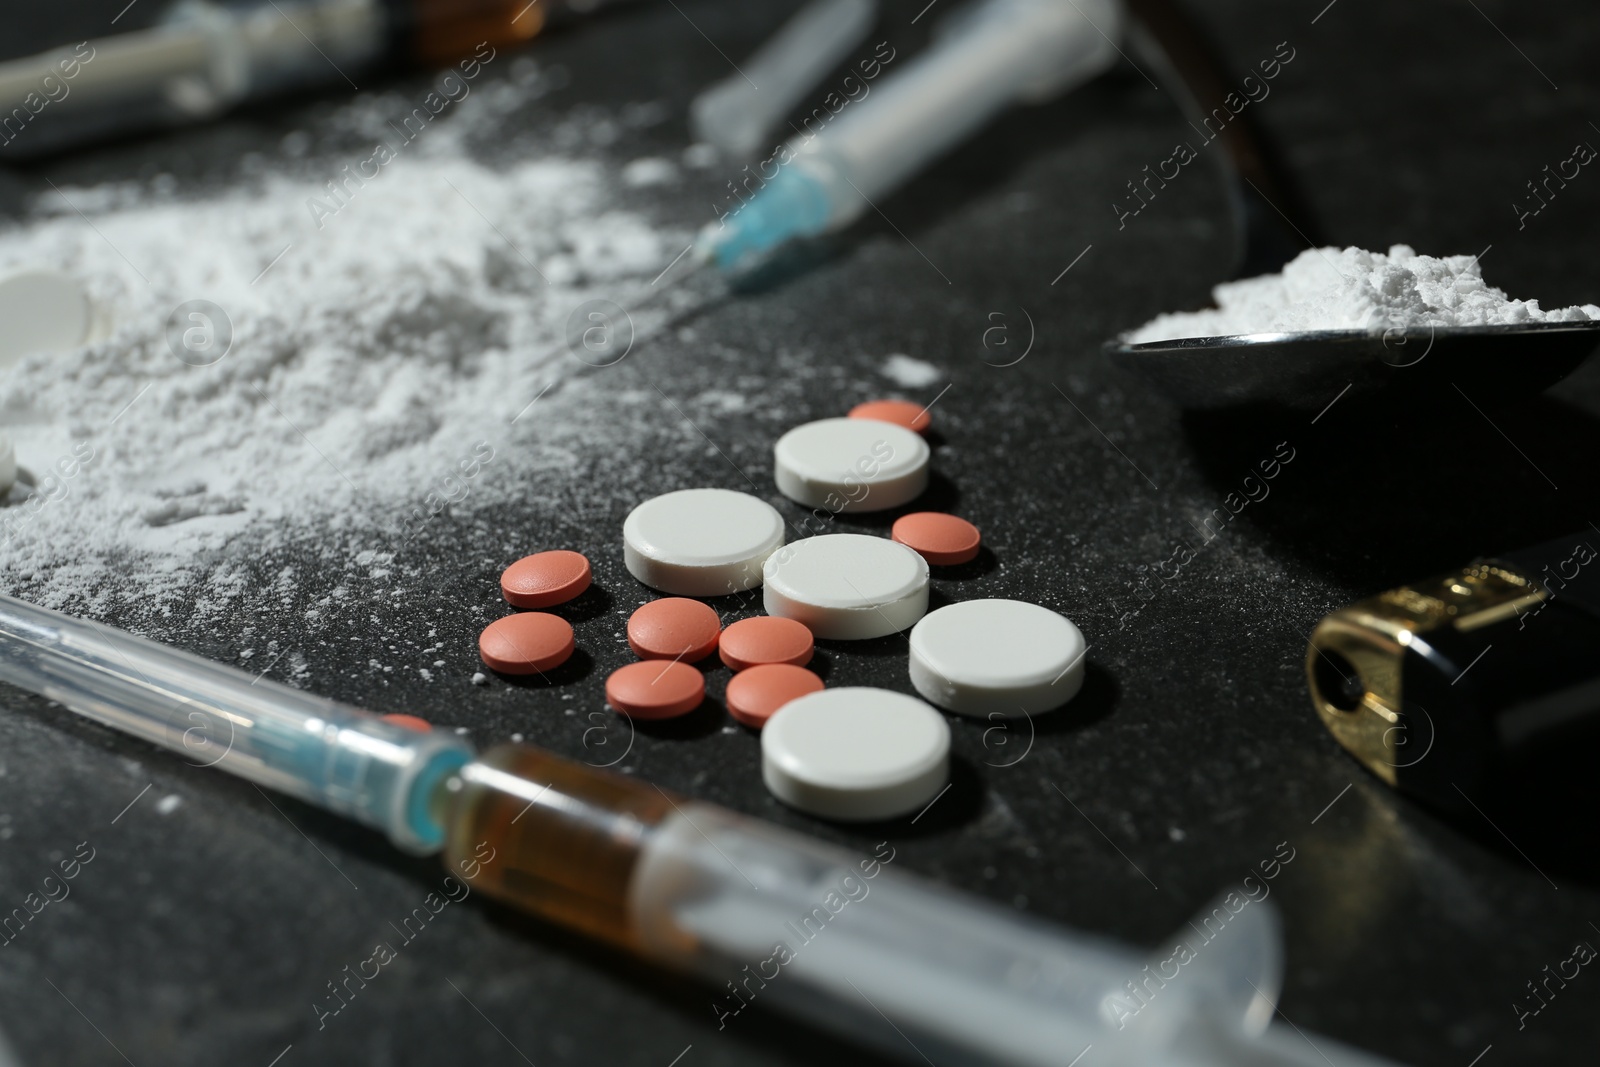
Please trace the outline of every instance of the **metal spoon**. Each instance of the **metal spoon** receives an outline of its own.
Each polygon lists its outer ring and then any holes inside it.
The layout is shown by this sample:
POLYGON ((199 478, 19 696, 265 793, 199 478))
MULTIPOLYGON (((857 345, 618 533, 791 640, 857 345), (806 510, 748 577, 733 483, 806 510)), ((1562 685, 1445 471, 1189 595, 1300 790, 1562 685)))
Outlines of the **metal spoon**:
MULTIPOLYGON (((1541 392, 1579 366, 1600 343, 1600 322, 1282 332, 1162 340, 1135 344, 1118 337, 1105 345, 1111 361, 1138 374, 1179 405, 1195 411, 1261 405, 1317 409, 1346 394, 1369 394, 1397 387, 1454 386, 1470 398, 1481 395, 1499 400, 1541 392)), ((1311 242, 1308 225, 1290 217, 1302 214, 1273 169, 1247 116, 1241 114, 1218 133, 1241 251, 1236 278, 1276 272, 1311 242)), ((1203 100, 1221 100, 1229 89, 1197 31, 1170 0, 1127 0, 1135 19, 1134 43, 1162 75, 1187 112, 1204 120, 1203 100)))
POLYGON ((1192 338, 1132 344, 1118 341, 1107 345, 1113 360, 1141 375, 1181 406, 1195 411, 1267 404, 1317 410, 1348 394, 1368 394, 1391 388, 1455 387, 1470 399, 1491 398, 1497 401, 1541 392, 1579 366, 1600 343, 1600 322, 1458 327, 1425 327, 1376 333, 1359 330, 1306 331, 1192 338))

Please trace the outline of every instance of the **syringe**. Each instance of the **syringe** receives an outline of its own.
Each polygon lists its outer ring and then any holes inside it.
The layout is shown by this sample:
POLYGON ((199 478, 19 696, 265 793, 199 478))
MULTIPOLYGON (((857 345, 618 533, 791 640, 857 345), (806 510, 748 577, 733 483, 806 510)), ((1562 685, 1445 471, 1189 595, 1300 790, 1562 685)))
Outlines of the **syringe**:
POLYGON ((760 185, 749 199, 700 232, 697 254, 724 269, 736 269, 792 239, 842 229, 925 165, 1012 103, 1049 99, 1105 71, 1117 60, 1124 22, 1121 0, 977 0, 945 18, 936 44, 904 70, 891 75, 859 101, 811 121, 757 170, 760 185))
POLYGON ((1319 1037, 1315 1042, 1270 1023, 1282 975, 1277 920, 1265 900, 1236 911, 1224 902, 1202 914, 1196 927, 1218 932, 1179 964, 1167 950, 1151 956, 1045 924, 900 873, 891 842, 865 859, 720 808, 675 796, 655 786, 519 745, 500 745, 474 760, 468 746, 448 735, 412 732, 362 712, 112 629, 0 596, 0 676, 95 720, 387 832, 397 844, 416 853, 442 849, 449 869, 492 897, 711 983, 713 1010, 724 1028, 749 1004, 777 1006, 916 1062, 1060 1067, 1089 1047, 1100 1067, 1382 1067, 1385 1062, 1319 1037))
MULTIPOLYGON (((30 158, 94 139, 210 119, 245 101, 330 84, 351 85, 377 65, 392 63, 444 68, 459 62, 467 81, 501 49, 521 46, 555 22, 587 15, 615 0, 175 0, 154 25, 0 63, 0 162, 30 158)), ((451 85, 441 82, 454 99, 464 81, 458 74, 451 85)))

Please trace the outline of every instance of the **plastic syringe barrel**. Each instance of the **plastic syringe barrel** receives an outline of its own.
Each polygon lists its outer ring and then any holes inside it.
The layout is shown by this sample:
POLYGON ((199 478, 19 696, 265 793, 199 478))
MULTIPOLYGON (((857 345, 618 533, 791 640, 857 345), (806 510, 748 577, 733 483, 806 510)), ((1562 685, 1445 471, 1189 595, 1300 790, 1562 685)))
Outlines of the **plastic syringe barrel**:
POLYGON ((735 1027, 746 1006, 778 1007, 917 1063, 1061 1067, 1093 1043, 1091 1063, 1111 1067, 1373 1067, 1381 1062, 1317 1037, 1315 1045, 1268 1026, 1283 972, 1278 923, 1270 902, 1224 895, 1151 956, 928 883, 909 874, 889 842, 864 857, 720 808, 673 795, 650 783, 574 762, 520 744, 491 748, 453 780, 446 863, 482 893, 709 982, 707 1004, 722 1028, 735 1027), (1185 956, 1171 947, 1181 940, 1195 946, 1185 956))
POLYGON ((1049 98, 1105 71, 1116 61, 1123 23, 1121 0, 983 0, 948 17, 938 43, 830 119, 807 119, 803 132, 785 145, 775 157, 777 171, 750 201, 720 223, 708 226, 702 238, 703 250, 726 269, 793 238, 835 230, 850 224, 880 198, 1013 102, 1049 98))
POLYGON ((1119 55, 1113 42, 1121 31, 1121 4, 1115 0, 987 0, 980 6, 956 13, 936 45, 904 71, 892 75, 857 106, 846 107, 837 120, 797 146, 801 158, 815 158, 836 171, 835 200, 840 206, 833 225, 842 225, 863 212, 874 201, 970 134, 997 111, 1019 100, 1043 98, 1065 90, 1107 69, 1119 55))
POLYGON ((939 887, 896 869, 894 848, 886 841, 871 855, 858 856, 709 805, 684 803, 652 833, 634 875, 628 899, 645 954, 699 974, 719 990, 712 1008, 725 1027, 748 1005, 768 1002, 909 1059, 906 1041, 933 1063, 1059 1067, 1093 1044, 1097 1063, 1130 1067, 1186 1062, 1171 1046, 1199 1024, 1233 1034, 1228 1044, 1248 1045, 1266 1026, 1281 970, 1277 920, 1269 907, 1239 915, 1231 936, 1180 981, 1151 981, 1152 958, 1105 940, 1055 927, 1007 909, 939 887))
POLYGON ((192 765, 217 768, 385 832, 397 846, 419 854, 442 848, 445 831, 432 807, 436 788, 473 757, 471 748, 451 735, 412 731, 350 707, 110 628, 0 595, 0 679, 53 699, 86 717, 184 755, 192 765))
POLYGON ((27 110, 40 113, 40 121, 0 131, 0 161, 32 158, 95 138, 206 120, 245 100, 342 79, 345 71, 359 71, 379 58, 390 25, 385 5, 377 0, 179 0, 156 25, 0 63, 0 115, 10 119, 30 99, 47 101, 27 110))
POLYGON ((812 0, 728 78, 702 92, 690 105, 690 127, 695 136, 731 156, 745 157, 774 142, 765 140, 811 89, 859 44, 877 18, 877 0, 812 0))

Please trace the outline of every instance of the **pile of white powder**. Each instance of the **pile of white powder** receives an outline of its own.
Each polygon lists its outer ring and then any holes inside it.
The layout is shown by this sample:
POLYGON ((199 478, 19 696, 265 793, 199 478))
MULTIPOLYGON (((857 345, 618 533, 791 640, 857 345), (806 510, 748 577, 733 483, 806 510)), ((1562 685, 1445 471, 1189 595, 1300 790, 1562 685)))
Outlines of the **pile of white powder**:
MULTIPOLYGON (((316 530, 352 530, 351 544, 390 549, 430 493, 453 494, 486 440, 506 462, 561 462, 560 452, 525 446, 529 440, 563 441, 563 433, 539 433, 564 410, 558 379, 581 367, 561 348, 572 309, 595 296, 615 299, 640 290, 689 243, 690 233, 663 230, 616 203, 638 177, 585 155, 582 131, 510 166, 489 168, 461 151, 464 137, 493 132, 497 116, 540 95, 538 78, 482 85, 363 184, 347 183, 342 199, 331 200, 325 184, 371 151, 315 150, 311 133, 290 134, 276 156, 220 196, 186 196, 172 179, 45 191, 24 223, 0 233, 0 272, 43 267, 80 278, 111 326, 105 339, 65 353, 30 357, 0 376, 0 425, 38 485, 30 496, 20 486, 0 513, 0 587, 46 605, 90 614, 107 588, 120 600, 193 611, 195 585, 222 580, 204 561, 219 548, 256 553, 316 530), (169 318, 176 306, 207 300, 224 314, 233 338, 227 354, 211 366, 189 365, 169 338, 169 318)), ((352 141, 397 140, 390 118, 409 114, 414 100, 368 96, 353 101, 323 123, 352 141)), ((513 477, 474 481, 474 507, 518 485, 513 477)), ((584 114, 582 130, 626 126, 626 119, 584 114)), ((671 180, 670 166, 650 165, 651 183, 671 180)), ((184 316, 178 331, 204 325, 184 316)))
POLYGON ((1535 300, 1515 300, 1484 282, 1476 256, 1432 257, 1418 254, 1407 245, 1394 245, 1387 254, 1354 248, 1323 248, 1304 251, 1278 274, 1224 283, 1213 288, 1217 308, 1160 315, 1128 335, 1127 340, 1136 343, 1182 338, 1309 330, 1386 330, 1422 326, 1467 326, 1600 320, 1600 306, 1590 304, 1545 312, 1535 300))

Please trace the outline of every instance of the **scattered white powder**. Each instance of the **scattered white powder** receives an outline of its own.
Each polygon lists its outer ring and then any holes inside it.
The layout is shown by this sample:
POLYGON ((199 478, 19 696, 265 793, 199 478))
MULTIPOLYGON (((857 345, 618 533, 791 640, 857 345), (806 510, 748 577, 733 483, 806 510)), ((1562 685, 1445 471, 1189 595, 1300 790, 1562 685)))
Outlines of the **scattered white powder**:
POLYGON ((1514 300, 1484 282, 1476 257, 1463 255, 1441 258, 1419 255, 1407 245, 1394 245, 1387 254, 1354 248, 1305 250, 1278 274, 1224 283, 1212 290, 1218 308, 1161 315, 1128 335, 1130 343, 1180 338, 1307 330, 1382 330, 1420 326, 1467 326, 1600 320, 1600 307, 1589 305, 1546 311, 1535 301, 1514 300))
POLYGON ((716 165, 720 159, 720 155, 715 147, 704 143, 693 143, 683 150, 682 159, 684 166, 693 169, 701 170, 708 169, 716 165))
POLYGON ((631 161, 622 168, 621 173, 623 182, 630 187, 645 187, 670 184, 678 178, 678 169, 671 161, 657 157, 646 157, 631 161))
MULTIPOLYGON (((82 280, 113 326, 105 339, 62 354, 29 356, 0 379, 0 420, 35 488, 16 487, 0 513, 0 588, 48 606, 90 614, 104 606, 97 596, 198 620, 251 595, 235 559, 306 541, 370 578, 385 576, 409 518, 466 482, 475 508, 527 486, 510 471, 575 465, 585 443, 563 420, 594 419, 549 386, 578 365, 564 347, 568 316, 588 298, 625 298, 655 276, 690 240, 615 205, 616 170, 583 153, 596 127, 624 131, 629 121, 587 113, 542 141, 564 148, 497 168, 470 159, 463 142, 543 90, 536 78, 482 86, 368 179, 333 199, 325 186, 372 151, 329 150, 301 132, 284 139, 281 163, 261 162, 221 195, 181 196, 172 177, 45 192, 25 222, 0 232, 0 274, 27 266, 62 270, 82 280), (463 474, 474 462, 498 464, 492 478, 463 474), (173 319, 174 308, 193 300, 206 305, 173 319)), ((357 98, 322 122, 321 143, 397 139, 389 116, 408 113, 414 101, 387 94, 357 98)), ((305 612, 310 624, 337 607, 339 589, 305 612)), ((273 595, 290 604, 298 577, 286 571, 273 595)))
POLYGON ((939 381, 943 375, 939 368, 928 362, 902 354, 890 354, 880 369, 882 374, 903 388, 912 389, 927 387, 939 381))

